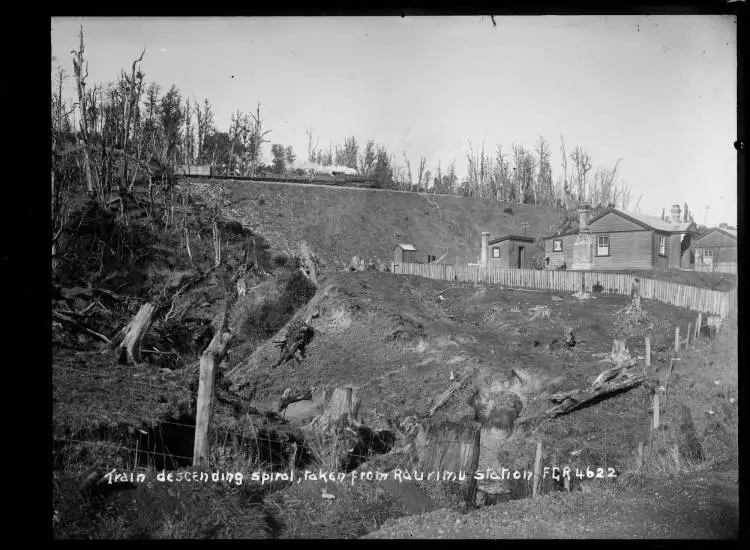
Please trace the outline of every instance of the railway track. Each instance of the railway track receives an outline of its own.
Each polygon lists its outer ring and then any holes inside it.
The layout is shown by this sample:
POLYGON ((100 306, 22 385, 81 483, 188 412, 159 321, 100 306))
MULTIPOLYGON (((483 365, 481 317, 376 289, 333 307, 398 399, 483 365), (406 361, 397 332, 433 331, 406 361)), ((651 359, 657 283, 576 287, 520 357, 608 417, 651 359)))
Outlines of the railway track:
POLYGON ((343 187, 350 187, 370 189, 379 189, 378 183, 374 180, 370 180, 358 178, 333 178, 329 179, 288 176, 289 177, 257 176, 241 176, 219 175, 185 174, 179 176, 190 179, 228 179, 240 181, 250 181, 293 184, 308 185, 321 185, 343 187))

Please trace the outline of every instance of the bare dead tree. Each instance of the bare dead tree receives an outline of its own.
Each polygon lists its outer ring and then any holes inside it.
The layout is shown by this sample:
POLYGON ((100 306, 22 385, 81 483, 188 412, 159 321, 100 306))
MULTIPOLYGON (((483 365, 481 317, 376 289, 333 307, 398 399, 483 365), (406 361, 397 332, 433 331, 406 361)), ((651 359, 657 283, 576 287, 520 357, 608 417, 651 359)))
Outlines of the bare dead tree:
POLYGON ((573 167, 575 172, 577 200, 580 202, 587 201, 589 197, 587 191, 587 176, 592 167, 590 155, 580 146, 576 146, 571 154, 571 159, 574 163, 573 167))
MULTIPOLYGON (((78 51, 72 50, 73 57, 74 72, 76 79, 79 104, 80 117, 79 130, 80 142, 82 146, 83 166, 84 174, 89 195, 93 197, 97 196, 92 177, 89 157, 88 138, 88 118, 86 96, 86 80, 88 77, 88 65, 84 58, 84 39, 83 26, 81 25, 79 36, 80 38, 80 43, 78 51)), ((103 197, 99 197, 100 201, 103 202, 103 197)))
MULTIPOLYGON (((424 177, 425 173, 425 169, 426 161, 425 157, 421 156, 420 155, 420 159, 418 169, 418 176, 417 191, 419 192, 421 189, 422 181, 424 177)), ((425 181, 425 192, 426 190, 427 184, 425 181)))
POLYGON ((620 186, 621 206, 622 210, 627 210, 630 202, 632 193, 631 186, 623 181, 620 186))
POLYGON ((404 150, 403 155, 405 166, 405 180, 404 184, 408 186, 408 190, 412 190, 413 183, 412 172, 409 159, 406 152, 404 150))
POLYGON ((144 49, 139 58, 133 61, 131 69, 131 75, 129 79, 125 78, 127 85, 127 97, 124 121, 123 144, 124 159, 123 162, 123 185, 128 181, 128 143, 130 131, 130 125, 142 90, 143 74, 139 69, 136 74, 136 67, 142 60, 146 50, 144 49))
POLYGON ((307 139, 308 161, 312 163, 312 162, 316 162, 319 143, 319 138, 315 138, 315 143, 313 146, 313 141, 314 137, 312 132, 309 128, 307 131, 307 139))

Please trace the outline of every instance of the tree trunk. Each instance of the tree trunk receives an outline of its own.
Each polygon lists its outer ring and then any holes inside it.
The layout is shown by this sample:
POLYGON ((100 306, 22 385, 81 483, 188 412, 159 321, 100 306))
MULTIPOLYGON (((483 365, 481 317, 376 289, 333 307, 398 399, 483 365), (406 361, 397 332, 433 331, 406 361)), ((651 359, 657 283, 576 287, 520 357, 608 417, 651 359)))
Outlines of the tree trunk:
POLYGON ((151 302, 143 305, 136 315, 122 330, 120 335, 113 343, 117 344, 116 353, 117 361, 121 363, 128 362, 132 364, 137 364, 140 360, 140 350, 141 344, 151 325, 152 319, 155 309, 151 302))

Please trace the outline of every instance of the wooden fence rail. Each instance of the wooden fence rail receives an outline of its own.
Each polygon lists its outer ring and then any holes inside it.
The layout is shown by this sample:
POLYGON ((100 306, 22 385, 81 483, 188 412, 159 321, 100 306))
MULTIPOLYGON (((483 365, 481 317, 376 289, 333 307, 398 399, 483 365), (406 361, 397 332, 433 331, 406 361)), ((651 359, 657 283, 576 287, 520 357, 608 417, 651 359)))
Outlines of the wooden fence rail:
MULTIPOLYGON (((410 263, 403 263, 392 267, 395 274, 416 275, 435 279, 468 282, 497 284, 501 285, 574 292, 581 290, 592 292, 595 285, 601 285, 603 293, 630 295, 632 283, 637 276, 619 273, 547 270, 500 268, 490 268, 473 265, 465 265, 410 263)), ((737 289, 723 292, 654 279, 639 278, 642 298, 655 300, 672 305, 719 316, 724 319, 737 310, 737 289)))

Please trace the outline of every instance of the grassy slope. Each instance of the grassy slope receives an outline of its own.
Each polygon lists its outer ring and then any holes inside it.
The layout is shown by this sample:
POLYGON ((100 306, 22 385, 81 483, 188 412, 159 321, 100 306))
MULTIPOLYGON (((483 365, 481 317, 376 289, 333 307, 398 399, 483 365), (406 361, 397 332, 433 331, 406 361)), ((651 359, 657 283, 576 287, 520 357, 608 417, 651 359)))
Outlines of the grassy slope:
MULTIPOLYGON (((321 315, 312 322, 317 334, 308 348, 308 356, 299 364, 289 363, 273 369, 279 351, 266 342, 228 377, 259 408, 271 405, 287 387, 300 391, 312 386, 333 387, 349 383, 360 387, 362 421, 376 427, 386 418, 397 419, 428 409, 431 401, 450 384, 450 371, 469 382, 466 391, 455 396, 444 408, 458 411, 478 383, 506 384, 513 370, 524 372, 529 379, 527 408, 522 416, 536 414, 549 405, 542 393, 570 389, 587 383, 606 367, 592 354, 608 352, 612 346, 614 313, 629 301, 624 297, 601 295, 580 304, 567 293, 560 293, 560 301, 543 292, 505 290, 459 285, 443 294, 444 302, 434 296, 449 286, 443 281, 381 273, 341 273, 325 278, 316 296, 297 316, 302 318, 315 311, 321 315), (574 326, 579 343, 568 356, 547 349, 553 338, 562 336, 565 326, 574 326), (550 319, 531 319, 529 308, 545 304, 551 311, 550 319)), ((559 454, 572 451, 588 440, 589 458, 597 462, 627 455, 640 438, 647 436, 648 414, 641 392, 630 392, 580 412, 572 422, 572 415, 561 417, 543 428, 559 454), (609 427, 601 423, 601 406, 611 415, 609 427), (612 437, 620 429, 625 437, 612 437)), ((685 326, 695 313, 646 300, 643 307, 660 322, 651 340, 657 358, 668 345, 674 332, 673 318, 685 326)), ((515 457, 533 456, 521 437, 516 445, 508 446, 515 457)), ((632 353, 642 353, 644 343, 635 339, 628 343, 632 353)))
MULTIPOLYGON (((684 352, 671 377, 669 397, 663 405, 662 428, 654 438, 654 448, 650 454, 647 447, 642 472, 626 471, 622 479, 610 487, 594 481, 589 493, 552 493, 535 500, 527 499, 508 502, 463 515, 453 511, 444 510, 416 517, 391 520, 366 538, 712 538, 725 539, 737 537, 740 531, 737 468, 738 419, 737 390, 737 327, 734 319, 715 341, 700 336, 692 350, 684 352), (680 425, 680 410, 683 405, 690 409, 706 460, 699 463, 673 462, 668 449, 675 441, 675 429, 680 425)), ((616 425, 613 404, 624 397, 614 397, 596 406, 567 415, 562 423, 585 424, 590 411, 596 411, 601 428, 596 432, 593 425, 587 427, 586 449, 599 446, 598 438, 609 422, 610 438, 628 439, 631 430, 623 424, 634 419, 625 417, 616 425)), ((642 440, 647 434, 648 414, 640 419, 642 440)), ((656 372, 663 384, 666 365, 656 363, 656 372)), ((545 455, 545 464, 567 464, 566 460, 550 459, 545 455)), ((636 441, 628 441, 628 446, 634 447, 636 441)), ((549 441, 549 434, 543 434, 544 441, 549 441)), ((628 395, 637 396, 635 389, 628 395)))
POLYGON ((340 262, 349 262, 355 254, 365 259, 374 258, 388 265, 392 258, 392 248, 397 243, 411 243, 421 252, 441 256, 446 248, 448 253, 444 263, 462 263, 478 261, 481 231, 489 231, 492 238, 508 234, 523 234, 522 222, 529 222, 527 234, 533 236, 549 231, 551 225, 556 227, 563 216, 563 211, 550 207, 498 203, 480 199, 374 190, 358 190, 316 186, 302 186, 255 182, 225 181, 226 189, 232 193, 232 207, 243 212, 250 227, 257 228, 273 243, 278 233, 290 243, 307 242, 326 264, 343 267, 340 262), (507 208, 512 208, 513 215, 503 211, 507 208))

